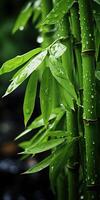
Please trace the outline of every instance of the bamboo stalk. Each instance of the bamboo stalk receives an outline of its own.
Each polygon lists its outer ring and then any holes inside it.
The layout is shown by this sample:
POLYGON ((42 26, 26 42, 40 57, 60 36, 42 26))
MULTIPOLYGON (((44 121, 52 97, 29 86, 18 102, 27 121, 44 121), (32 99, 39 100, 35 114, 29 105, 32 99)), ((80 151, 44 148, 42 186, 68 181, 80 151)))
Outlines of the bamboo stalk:
MULTIPOLYGON (((52 0, 49 0, 45 1, 47 0, 42 0, 41 2, 42 16, 42 21, 44 21, 47 15, 50 11, 51 10, 53 5, 52 0)), ((50 27, 46 27, 48 28, 42 30, 42 32, 43 42, 44 40, 43 45, 44 48, 48 46, 48 45, 52 43, 52 38, 49 32, 50 31, 50 27)))
POLYGON ((81 41, 80 28, 79 15, 78 2, 75 2, 73 6, 72 6, 70 10, 71 16, 71 25, 72 33, 74 37, 74 49, 76 60, 77 69, 78 73, 78 87, 79 93, 80 105, 82 106, 79 106, 78 111, 78 121, 79 131, 82 136, 84 131, 82 116, 83 114, 82 104, 83 106, 83 78, 82 73, 83 75, 82 69, 82 65, 81 48, 81 41))
MULTIPOLYGON (((69 160, 67 167, 68 167, 68 199, 71 200, 78 200, 79 198, 78 184, 79 182, 79 148, 77 144, 75 144, 72 150, 73 154, 69 160)), ((63 40, 63 44, 65 44, 67 48, 66 52, 63 54, 62 59, 63 66, 64 66, 67 72, 68 76, 73 83, 73 56, 71 40, 70 33, 70 27, 68 15, 61 20, 61 21, 58 26, 58 35, 59 37, 62 36, 66 38, 63 40)), ((68 112, 67 110, 67 131, 72 134, 69 134, 69 135, 71 138, 79 136, 78 135, 77 116, 77 111, 72 111, 68 112)))
POLYGON ((96 104, 96 99, 95 78, 95 50, 94 43, 93 26, 93 22, 91 6, 90 1, 84 0, 78 0, 79 4, 80 16, 81 34, 82 42, 82 55, 83 75, 83 100, 84 112, 83 117, 85 130, 86 150, 86 163, 87 169, 86 167, 87 173, 87 181, 86 179, 87 185, 87 198, 88 200, 95 199, 95 200, 100 199, 98 188, 100 187, 100 175, 98 163, 98 153, 99 155, 98 148, 98 140, 97 125, 96 104))

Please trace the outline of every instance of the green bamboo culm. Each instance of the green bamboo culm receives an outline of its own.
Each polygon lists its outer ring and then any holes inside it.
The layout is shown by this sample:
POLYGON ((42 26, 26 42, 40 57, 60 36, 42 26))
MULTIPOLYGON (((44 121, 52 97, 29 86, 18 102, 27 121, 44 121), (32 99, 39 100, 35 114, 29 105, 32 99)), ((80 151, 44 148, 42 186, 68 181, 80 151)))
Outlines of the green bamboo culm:
POLYGON ((77 71, 78 77, 78 84, 77 82, 78 86, 79 95, 80 105, 82 106, 79 106, 78 111, 78 121, 79 131, 82 136, 83 134, 83 124, 82 115, 83 111, 82 107, 83 103, 83 86, 82 65, 81 48, 81 38, 80 31, 81 33, 80 29, 79 14, 78 2, 76 1, 73 5, 70 10, 71 16, 71 28, 74 39, 73 44, 74 42, 73 46, 75 54, 76 64, 77 71))
MULTIPOLYGON (((49 1, 43 0, 41 2, 42 16, 42 21, 44 21, 47 15, 50 11, 51 10, 53 5, 52 0, 47 0, 49 1)), ((52 43, 52 38, 50 34, 50 30, 51 32, 49 25, 48 27, 44 27, 42 31, 42 33, 43 41, 44 41, 42 45, 43 47, 44 48, 48 46, 48 45, 52 43)))
MULTIPOLYGON (((70 81, 74 83, 73 78, 73 69, 74 65, 73 56, 73 52, 71 39, 69 17, 68 15, 67 15, 63 17, 63 18, 60 22, 58 26, 57 36, 59 37, 63 37, 66 39, 63 39, 63 43, 66 47, 67 50, 66 51, 62 56, 62 62, 63 66, 65 69, 70 80, 70 81)), ((79 198, 78 183, 79 185, 79 148, 77 144, 74 144, 72 148, 72 154, 68 162, 67 168, 68 170, 68 199, 71 200, 78 200, 79 198)), ((76 109, 75 111, 73 111, 71 110, 70 112, 68 111, 66 112, 67 118, 67 130, 69 133, 69 137, 71 138, 79 136, 78 133, 77 113, 76 109)), ((67 189, 66 190, 67 192, 67 189)))
POLYGON ((100 181, 100 177, 99 172, 100 170, 98 166, 98 153, 99 155, 98 148, 98 139, 97 126, 96 105, 96 99, 95 78, 95 52, 94 41, 93 24, 92 11, 91 6, 91 2, 86 0, 78 0, 79 4, 80 18, 81 31, 82 45, 82 55, 83 75, 83 103, 84 111, 83 116, 85 132, 86 150, 86 169, 87 177, 86 181, 87 185, 87 200, 96 199, 94 200, 100 199, 99 193, 100 181))

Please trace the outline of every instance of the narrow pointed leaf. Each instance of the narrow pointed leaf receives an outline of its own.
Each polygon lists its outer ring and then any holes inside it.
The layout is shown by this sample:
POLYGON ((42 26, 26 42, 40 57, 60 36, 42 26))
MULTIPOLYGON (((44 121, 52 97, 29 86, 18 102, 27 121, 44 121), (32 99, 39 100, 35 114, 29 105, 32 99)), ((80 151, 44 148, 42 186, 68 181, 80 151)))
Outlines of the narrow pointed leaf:
POLYGON ((100 71, 96 71, 95 74, 96 77, 99 81, 100 79, 100 71))
POLYGON ((53 189, 54 190, 56 186, 56 184, 57 178, 64 168, 73 149, 74 148, 72 148, 75 143, 79 141, 79 138, 76 137, 76 138, 71 139, 69 142, 63 145, 56 150, 54 154, 54 158, 52 160, 50 170, 50 177, 51 185, 53 189))
POLYGON ((52 160, 53 155, 52 154, 40 162, 38 163, 34 166, 25 172, 24 174, 35 173, 40 171, 49 166, 52 160))
POLYGON ((27 23, 27 22, 31 16, 32 14, 32 5, 31 7, 32 3, 30 1, 26 6, 20 13, 16 21, 13 29, 12 32, 15 33, 18 29, 22 31, 26 25, 27 23))
POLYGON ((44 22, 43 21, 43 25, 46 24, 54 24, 58 22, 59 24, 59 22, 63 17, 70 9, 74 3, 76 1, 74 0, 70 0, 64 1, 66 0, 62 0, 58 2, 58 4, 57 2, 55 6, 47 16, 44 22))
MULTIPOLYGON (((25 131, 24 131, 15 138, 18 139, 25 135, 29 132, 34 129, 36 129, 40 127, 44 126, 44 123, 42 115, 41 115, 35 119, 26 129, 25 131)), ((62 108, 59 107, 59 108, 54 109, 51 115, 50 116, 49 120, 51 120, 55 118, 56 118, 57 115, 61 112, 62 112, 62 108)))
POLYGON ((37 72, 36 72, 32 73, 32 74, 29 80, 26 90, 24 100, 23 110, 24 114, 24 119, 25 127, 32 114, 34 109, 35 103, 36 93, 37 89, 37 85, 38 77, 37 72))
POLYGON ((65 141, 65 139, 61 139, 63 138, 59 139, 53 139, 49 141, 45 142, 41 144, 39 144, 34 147, 34 144, 32 148, 32 145, 31 147, 26 149, 24 153, 23 151, 22 153, 27 154, 35 154, 43 152, 51 149, 59 145, 65 141))
POLYGON ((49 68, 46 68, 43 73, 41 82, 40 93, 40 102, 42 114, 44 121, 45 125, 47 125, 50 115, 52 111, 53 100, 54 96, 53 93, 54 95, 53 84, 53 77, 49 68))
POLYGON ((100 5, 100 0, 95 0, 93 1, 100 5))
POLYGON ((67 132, 62 130, 59 130, 55 131, 50 131, 48 132, 48 136, 52 136, 50 137, 54 138, 52 137, 57 138, 62 138, 67 136, 67 132))
POLYGON ((58 58, 63 55, 63 54, 66 50, 66 46, 59 42, 57 42, 51 46, 49 50, 50 55, 52 55, 56 58, 58 58))
POLYGON ((2 74, 10 72, 16 69, 20 66, 26 62, 35 55, 39 53, 42 49, 41 48, 37 48, 35 49, 34 49, 22 55, 19 55, 5 62, 2 66, 0 70, 0 74, 2 74))
POLYGON ((66 91, 69 95, 77 101, 77 96, 73 85, 69 79, 64 69, 62 64, 60 64, 62 63, 53 57, 55 56, 50 56, 50 61, 49 66, 52 73, 55 78, 59 83, 66 91))
POLYGON ((20 70, 19 69, 19 74, 17 71, 17 75, 18 76, 14 75, 15 78, 14 79, 9 86, 4 96, 8 95, 9 94, 17 88, 30 74, 37 69, 40 64, 42 63, 45 58, 47 54, 47 50, 44 51, 40 53, 34 58, 30 61, 20 70))

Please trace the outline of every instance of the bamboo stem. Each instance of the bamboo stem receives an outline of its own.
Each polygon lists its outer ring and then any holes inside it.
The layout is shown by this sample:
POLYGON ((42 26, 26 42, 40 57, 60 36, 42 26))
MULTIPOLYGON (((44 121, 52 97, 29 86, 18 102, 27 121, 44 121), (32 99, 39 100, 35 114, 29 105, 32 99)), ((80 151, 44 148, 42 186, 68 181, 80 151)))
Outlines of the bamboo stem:
POLYGON ((94 45, 93 24, 91 5, 89 0, 78 0, 79 4, 80 16, 81 32, 82 44, 82 55, 83 75, 83 100, 84 112, 83 117, 85 130, 86 148, 86 152, 87 180, 86 179, 87 185, 87 199, 89 200, 94 199, 96 200, 100 198, 98 189, 100 186, 100 179, 98 163, 98 154, 99 156, 98 147, 98 139, 97 126, 96 105, 96 99, 95 78, 95 55, 94 51, 95 51, 94 45))
MULTIPOLYGON (((79 198, 78 184, 79 182, 79 148, 77 144, 75 144, 74 146, 73 144, 72 155, 68 162, 67 168, 68 166, 68 199, 71 200, 78 200, 79 198)), ((74 67, 73 60, 73 55, 71 39, 70 34, 70 27, 68 15, 64 17, 59 24, 58 28, 58 32, 59 36, 64 36, 66 39, 63 40, 63 44, 65 44, 67 48, 66 52, 64 53, 62 57, 62 61, 63 65, 67 72, 68 76, 72 83, 73 81, 74 83, 73 78, 73 65, 74 67)), ((67 131, 72 134, 69 134, 69 135, 71 138, 79 136, 78 135, 77 117, 77 111, 75 110, 76 111, 72 111, 68 112, 67 110, 67 131)))

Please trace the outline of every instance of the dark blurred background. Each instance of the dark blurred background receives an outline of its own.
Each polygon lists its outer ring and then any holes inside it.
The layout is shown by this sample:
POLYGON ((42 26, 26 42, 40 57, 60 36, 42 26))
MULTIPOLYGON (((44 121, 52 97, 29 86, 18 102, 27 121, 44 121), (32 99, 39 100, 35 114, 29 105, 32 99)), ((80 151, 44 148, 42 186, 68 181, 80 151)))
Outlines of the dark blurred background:
MULTIPOLYGON (((2 96, 6 90, 13 73, 4 75, 0 76, 0 200, 48 200, 53 199, 52 193, 51 193, 48 175, 48 169, 44 170, 40 173, 29 175, 21 175, 21 173, 25 171, 28 167, 34 165, 40 158, 29 158, 25 160, 21 160, 18 154, 20 150, 17 143, 13 141, 15 137, 24 130, 23 109, 23 102, 25 89, 27 80, 14 92, 3 99, 2 96)), ((14 34, 12 34, 12 29, 15 21, 18 14, 25 4, 26 4, 27 0, 11 0, 9 1, 5 0, 1 0, 0 3, 0 68, 4 62, 9 59, 19 54, 19 55, 24 53, 32 49, 37 47, 39 44, 36 42, 38 33, 36 29, 33 25, 31 18, 29 22, 26 27, 23 31, 18 31, 14 34)), ((35 109, 33 118, 37 116, 40 111, 39 106, 39 98, 37 94, 36 108, 35 109)), ((27 137, 23 139, 28 139, 28 135, 27 137)))

